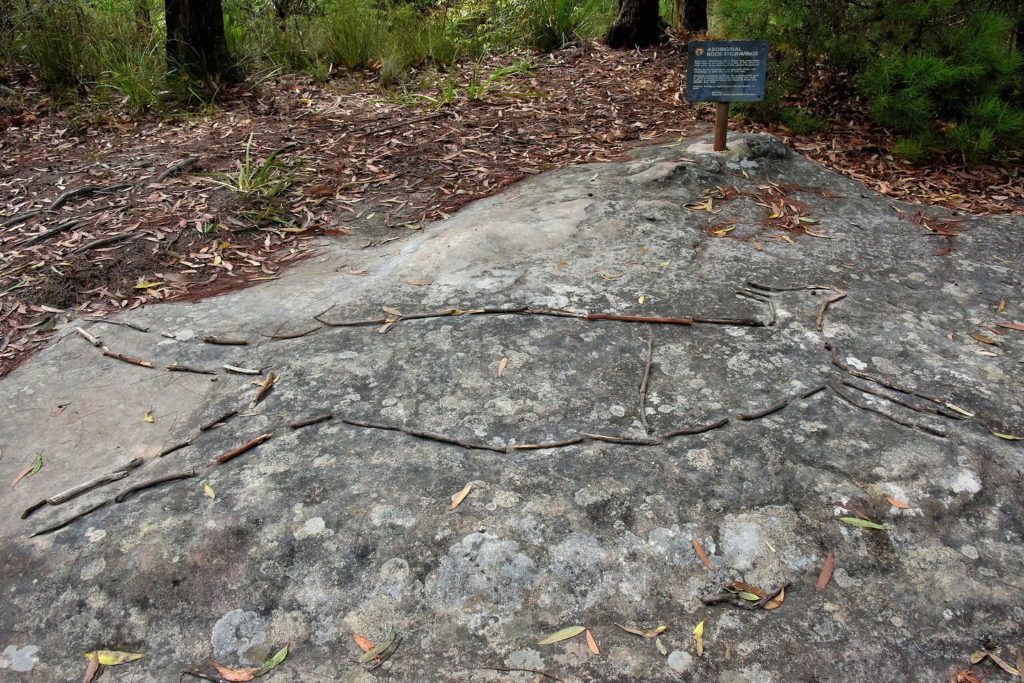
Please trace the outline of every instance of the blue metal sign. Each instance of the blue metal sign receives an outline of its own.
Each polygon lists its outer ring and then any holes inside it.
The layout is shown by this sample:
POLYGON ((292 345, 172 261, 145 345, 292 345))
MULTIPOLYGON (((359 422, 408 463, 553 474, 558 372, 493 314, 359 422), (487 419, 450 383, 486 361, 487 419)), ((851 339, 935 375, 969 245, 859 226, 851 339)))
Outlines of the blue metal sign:
POLYGON ((768 41, 694 41, 689 44, 687 70, 687 97, 690 102, 703 101, 726 102, 760 101, 764 96, 768 56, 768 41))

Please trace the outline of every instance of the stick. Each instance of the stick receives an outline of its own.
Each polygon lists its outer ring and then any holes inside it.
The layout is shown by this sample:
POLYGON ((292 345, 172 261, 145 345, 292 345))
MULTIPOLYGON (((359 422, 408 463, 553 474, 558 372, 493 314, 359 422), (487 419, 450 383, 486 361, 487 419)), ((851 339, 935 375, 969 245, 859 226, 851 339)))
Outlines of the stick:
POLYGON ((604 442, 626 445, 645 446, 663 444, 662 438, 635 439, 626 437, 588 433, 580 433, 585 437, 604 442))
POLYGON ((29 535, 30 538, 50 533, 61 529, 69 525, 75 521, 101 508, 109 503, 111 499, 105 499, 64 520, 34 532, 29 535))
POLYGON ((846 386, 866 394, 878 397, 920 413, 926 413, 933 414, 957 420, 962 420, 966 417, 940 409, 934 409, 927 406, 916 406, 895 397, 889 396, 877 390, 872 390, 871 388, 858 385, 848 380, 843 379, 839 381, 846 386))
POLYGON ((546 679, 564 683, 563 679, 543 671, 533 669, 518 667, 509 667, 494 665, 484 665, 480 669, 507 672, 527 672, 539 675, 546 679))
POLYGON ((98 347, 102 346, 102 342, 98 339, 84 330, 80 327, 76 327, 75 331, 84 338, 90 343, 94 346, 98 347))
POLYGON ((217 426, 238 414, 238 410, 231 410, 209 422, 199 427, 199 432, 207 431, 217 426))
POLYGON ((902 426, 913 429, 918 429, 926 433, 939 437, 946 438, 948 435, 925 425, 903 420, 883 411, 864 404, 858 403, 839 389, 834 383, 831 387, 834 393, 847 403, 855 407, 884 417, 902 426))
POLYGON ((652 363, 653 351, 653 335, 649 335, 644 360, 644 367, 642 373, 638 391, 638 399, 640 419, 644 432, 648 433, 648 425, 645 412, 647 394, 647 390, 652 363))
POLYGON ((262 334, 260 335, 264 337, 275 340, 282 340, 293 339, 303 337, 322 329, 322 325, 318 325, 303 331, 293 333, 268 335, 262 334))
POLYGON ((50 237, 75 228, 87 222, 87 219, 81 218, 69 220, 59 224, 55 227, 33 236, 18 246, 21 248, 27 248, 45 240, 50 237))
POLYGON ((846 297, 848 292, 836 289, 837 294, 821 304, 818 311, 816 319, 816 329, 820 332, 823 330, 824 318, 828 308, 832 304, 846 297))
POLYGON ((91 241, 74 249, 72 253, 81 253, 86 251, 118 242, 132 235, 134 231, 127 231, 125 232, 91 241))
POLYGON ((115 496, 114 502, 118 504, 122 502, 134 493, 157 486, 161 484, 193 477, 197 474, 194 469, 188 471, 155 478, 141 482, 130 487, 115 496))
POLYGON ((838 349, 834 344, 830 343, 825 345, 825 349, 829 351, 831 359, 833 365, 844 372, 853 376, 873 382, 879 385, 897 392, 917 397, 939 405, 944 406, 945 402, 939 399, 899 385, 893 381, 885 378, 876 377, 866 372, 851 368, 839 358, 838 349))
POLYGON ((461 447, 468 450, 487 450, 500 453, 504 453, 508 450, 483 444, 476 444, 462 441, 449 436, 437 433, 366 421, 349 418, 341 418, 343 423, 358 427, 393 431, 420 438, 461 447))
POLYGON ((262 370, 252 369, 243 368, 225 364, 221 366, 228 371, 236 374, 251 375, 257 375, 261 374, 262 370))
POLYGON ((658 437, 664 440, 685 435, 693 435, 702 433, 722 427, 729 423, 730 419, 726 417, 709 424, 692 428, 685 428, 666 433, 658 437))
POLYGON ((509 446, 508 450, 532 450, 551 449, 564 447, 578 444, 584 441, 584 437, 576 437, 567 440, 554 442, 549 442, 534 444, 513 444, 509 446))
POLYGON ((264 381, 259 384, 259 388, 256 394, 253 398, 250 404, 250 409, 255 408, 270 392, 278 379, 277 375, 271 371, 264 380, 264 381))
POLYGON ((65 192, 52 202, 45 210, 50 211, 54 211, 74 197, 96 193, 108 193, 133 186, 131 183, 119 183, 106 186, 101 186, 93 184, 88 184, 65 192))
POLYGON ((46 499, 46 503, 52 505, 59 505, 102 485, 123 479, 134 469, 144 464, 142 459, 137 458, 113 471, 77 485, 46 499))
POLYGON ((605 320, 642 323, 651 324, 660 324, 683 325, 688 326, 693 324, 694 320, 690 318, 658 317, 596 313, 592 314, 588 313, 580 318, 588 321, 595 320, 605 320))
POLYGON ((240 446, 232 450, 226 452, 211 461, 207 466, 223 464, 237 457, 271 439, 273 435, 272 431, 263 434, 240 446))
POLYGON ((167 371, 184 372, 207 375, 216 375, 217 371, 192 367, 190 366, 182 365, 175 361, 172 365, 166 366, 167 371))
POLYGON ((692 316, 691 319, 693 323, 710 324, 733 326, 739 326, 762 327, 769 326, 763 321, 754 319, 740 318, 711 318, 692 316))
POLYGON ((149 327, 144 327, 133 323, 103 319, 104 318, 87 318, 90 322, 107 324, 127 327, 145 333, 149 331, 149 327))
POLYGON ((187 158, 177 161, 168 166, 166 169, 154 178, 153 182, 160 182, 179 173, 193 166, 199 161, 199 157, 187 157, 187 158))
POLYGON ((800 395, 800 399, 807 399, 828 388, 828 384, 820 384, 806 391, 800 395))
POLYGON ((188 440, 175 444, 166 448, 159 453, 157 457, 161 458, 169 454, 186 447, 192 444, 191 440, 188 440))
POLYGON ((743 421, 748 421, 761 418, 772 414, 781 410, 787 406, 791 399, 787 399, 771 405, 763 409, 747 413, 736 414, 736 419, 743 421))
POLYGON ((205 342, 210 344, 219 345, 239 346, 248 345, 248 341, 243 339, 224 338, 213 336, 204 336, 200 339, 205 342))
POLYGON ((0 223, 0 228, 10 227, 25 221, 34 216, 42 212, 42 209, 33 209, 13 216, 0 223))
POLYGON ((313 425, 332 419, 335 416, 330 412, 322 414, 292 423, 288 426, 294 430, 313 425))
POLYGON ((103 355, 112 358, 131 364, 142 367, 151 368, 155 368, 155 364, 149 361, 136 358, 117 353, 104 346, 102 350, 103 355))

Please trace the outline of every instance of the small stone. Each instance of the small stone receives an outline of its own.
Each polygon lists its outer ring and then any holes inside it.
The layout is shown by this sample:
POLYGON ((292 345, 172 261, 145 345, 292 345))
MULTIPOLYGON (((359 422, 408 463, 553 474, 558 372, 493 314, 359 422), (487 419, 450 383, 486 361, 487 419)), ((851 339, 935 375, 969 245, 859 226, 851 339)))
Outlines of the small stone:
POLYGON ((685 673, 693 666, 693 656, 687 652, 679 650, 674 650, 668 655, 667 662, 669 667, 673 670, 679 673, 685 673))
POLYGON ((961 554, 968 558, 972 560, 977 560, 979 556, 978 550, 973 546, 968 544, 961 547, 960 550, 961 554))

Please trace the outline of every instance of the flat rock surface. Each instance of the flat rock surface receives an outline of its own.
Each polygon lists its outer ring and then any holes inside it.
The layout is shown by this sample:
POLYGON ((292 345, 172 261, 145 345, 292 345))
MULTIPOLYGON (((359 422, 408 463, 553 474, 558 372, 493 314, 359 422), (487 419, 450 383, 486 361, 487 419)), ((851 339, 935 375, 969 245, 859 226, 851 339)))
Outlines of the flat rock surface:
MULTIPOLYGON (((951 216, 940 211, 896 204, 789 152, 773 139, 750 136, 724 157, 681 144, 641 149, 629 161, 576 167, 536 177, 426 229, 368 249, 333 245, 276 281, 211 300, 148 307, 117 318, 148 330, 78 321, 113 352, 153 362, 151 369, 106 356, 73 331, 1 382, 0 539, 0 680, 80 680, 86 651, 104 647, 145 653, 143 660, 108 669, 104 681, 172 681, 185 669, 258 664, 287 642, 292 653, 268 681, 533 681, 540 670, 565 681, 943 680, 985 646, 1012 662, 1024 615, 1024 442, 1003 437, 1024 434, 1023 332, 994 323, 1023 321, 1024 220, 951 216), (788 584, 782 606, 772 610, 704 603, 737 579, 767 590, 788 584), (21 518, 24 509, 139 458, 144 462, 125 477, 21 518), (379 642, 394 632, 399 645, 378 669, 365 671, 353 633, 379 642), (601 654, 591 653, 583 636, 545 646, 537 641, 575 623, 590 628, 601 654), (668 626, 657 644, 614 625, 668 626), (270 439, 220 465, 210 461, 266 433, 270 439), (44 466, 12 489, 7 485, 39 452, 44 466), (837 564, 827 588, 814 590, 829 553, 837 564), (216 372, 212 375, 165 371, 172 362, 216 372), (327 412, 332 419, 295 430, 289 424, 327 412), (860 528, 839 520, 860 515, 886 528, 860 528), (129 490, 156 477, 192 475, 149 488, 129 490), (248 340, 244 347, 204 343, 210 336, 248 340), (257 405, 252 401, 271 372, 279 379, 257 405), (704 653, 697 656, 692 630, 704 621, 704 653), (30 536, 110 501, 57 531, 30 536), (258 377, 228 373, 224 364, 261 371, 258 377), (454 511, 450 498, 469 484, 470 492, 454 511), (166 447, 188 440, 191 444, 159 458, 166 447), (201 428, 232 410, 220 426, 201 428)), ((995 681, 1009 676, 986 661, 975 668, 995 681)))

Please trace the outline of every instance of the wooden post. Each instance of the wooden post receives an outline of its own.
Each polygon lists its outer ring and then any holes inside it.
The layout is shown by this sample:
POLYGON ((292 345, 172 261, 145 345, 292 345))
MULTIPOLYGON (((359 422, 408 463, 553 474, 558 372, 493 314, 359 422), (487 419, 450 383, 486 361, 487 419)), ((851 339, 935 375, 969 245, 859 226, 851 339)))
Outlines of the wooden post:
POLYGON ((726 149, 729 103, 727 102, 716 102, 716 110, 713 151, 725 151, 726 149))

